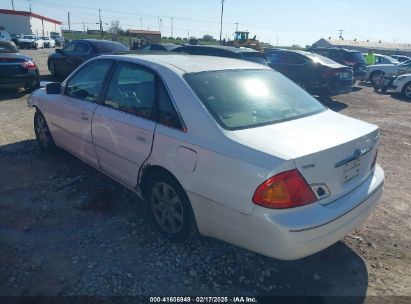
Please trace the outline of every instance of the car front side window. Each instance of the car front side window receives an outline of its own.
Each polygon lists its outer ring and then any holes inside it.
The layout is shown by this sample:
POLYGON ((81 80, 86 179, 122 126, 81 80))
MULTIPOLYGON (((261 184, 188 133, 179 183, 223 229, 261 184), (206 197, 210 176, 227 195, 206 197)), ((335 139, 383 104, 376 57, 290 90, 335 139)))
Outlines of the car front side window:
POLYGON ((125 63, 118 63, 115 69, 107 90, 106 97, 104 103, 107 106, 120 111, 148 119, 153 119, 153 109, 155 94, 155 74, 154 74, 146 69, 133 64, 125 63))
POLYGON ((76 72, 76 74, 68 80, 65 91, 65 95, 71 97, 88 101, 93 102, 97 102, 105 79, 110 69, 112 64, 112 60, 96 60, 87 65, 76 72))

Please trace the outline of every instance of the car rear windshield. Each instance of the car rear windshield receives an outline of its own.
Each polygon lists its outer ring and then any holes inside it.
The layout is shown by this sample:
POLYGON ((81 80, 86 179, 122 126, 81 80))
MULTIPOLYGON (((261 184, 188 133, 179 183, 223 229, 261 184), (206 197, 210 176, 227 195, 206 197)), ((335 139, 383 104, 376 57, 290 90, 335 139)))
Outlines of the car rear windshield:
POLYGON ((22 38, 27 39, 34 39, 37 37, 33 35, 26 35, 22 38))
POLYGON ((245 52, 241 54, 241 57, 242 59, 257 63, 265 65, 268 65, 267 62, 265 55, 261 53, 257 52, 245 52))
POLYGON ((18 53, 18 51, 11 43, 5 42, 0 41, 0 53, 18 53))
POLYGON ((322 64, 338 64, 335 61, 324 56, 314 53, 306 53, 303 55, 305 55, 309 58, 313 60, 322 64))
POLYGON ((127 51, 128 49, 123 45, 119 43, 113 42, 104 41, 100 41, 98 42, 94 42, 93 44, 96 49, 98 53, 107 53, 118 52, 127 51))
POLYGON ((325 110, 324 106, 297 85, 276 71, 270 70, 224 70, 220 71, 213 71, 185 74, 185 79, 214 118, 223 128, 231 130, 245 129, 270 124, 282 122, 314 114, 325 110))
POLYGON ((347 52, 346 57, 349 60, 351 60, 355 62, 365 62, 365 60, 361 52, 347 52))

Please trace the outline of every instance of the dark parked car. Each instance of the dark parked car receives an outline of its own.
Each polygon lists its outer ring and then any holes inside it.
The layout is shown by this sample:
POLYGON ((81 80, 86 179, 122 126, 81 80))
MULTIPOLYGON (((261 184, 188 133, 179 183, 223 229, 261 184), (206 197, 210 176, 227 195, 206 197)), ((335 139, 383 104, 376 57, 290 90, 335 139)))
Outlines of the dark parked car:
POLYGON ((40 83, 39 70, 32 58, 26 55, 19 53, 18 49, 10 42, 6 41, 0 41, 0 87, 4 88, 15 88, 24 87, 26 91, 30 92, 40 87, 40 83))
POLYGON ((331 59, 339 63, 353 68, 354 76, 354 80, 365 80, 366 74, 366 63, 362 53, 358 51, 345 49, 341 48, 308 48, 307 51, 315 53, 331 59))
POLYGON ((51 73, 53 79, 66 77, 80 65, 89 59, 100 55, 116 53, 117 52, 123 52, 129 50, 125 46, 117 42, 105 40, 85 39, 73 40, 62 49, 56 49, 54 53, 48 57, 48 67, 51 73))
POLYGON ((64 45, 64 38, 62 36, 58 35, 52 35, 50 36, 55 42, 56 47, 63 47, 64 45))
POLYGON ((200 45, 187 45, 185 46, 181 46, 172 50, 174 52, 180 52, 195 55, 202 55, 223 57, 234 58, 251 61, 262 64, 267 65, 267 61, 266 56, 262 53, 252 49, 246 48, 238 48, 227 46, 222 46, 200 45))
POLYGON ((152 44, 146 45, 140 50, 144 51, 171 51, 176 48, 180 46, 179 45, 171 43, 155 43, 157 44, 152 44))
POLYGON ((11 35, 11 39, 15 44, 17 47, 19 44, 19 39, 23 38, 24 34, 11 34, 10 37, 11 35))
POLYGON ((267 51, 266 54, 270 67, 280 72, 311 93, 318 95, 334 95, 342 93, 347 93, 352 91, 354 82, 353 69, 349 67, 340 64, 328 58, 317 54, 304 51, 279 50, 277 51, 267 51))

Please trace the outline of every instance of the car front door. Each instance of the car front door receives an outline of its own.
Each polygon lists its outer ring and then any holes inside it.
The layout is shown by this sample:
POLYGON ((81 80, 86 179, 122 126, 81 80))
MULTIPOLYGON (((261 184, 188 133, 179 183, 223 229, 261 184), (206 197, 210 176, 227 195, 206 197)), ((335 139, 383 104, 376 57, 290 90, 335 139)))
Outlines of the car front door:
POLYGON ((132 187, 137 184, 137 178, 140 167, 150 154, 152 146, 154 132, 156 125, 154 117, 154 106, 156 82, 156 75, 148 69, 132 63, 122 62, 117 62, 108 85, 103 103, 94 112, 92 124, 93 142, 99 161, 101 169, 113 177, 132 187))
POLYGON ((102 89, 108 76, 113 63, 112 60, 103 59, 91 62, 80 69, 71 77, 67 81, 65 85, 63 94, 59 95, 53 95, 53 100, 48 105, 47 111, 50 128, 56 143, 92 165, 98 167, 97 157, 92 142, 91 122, 93 113, 97 107, 97 103, 101 97, 102 89))

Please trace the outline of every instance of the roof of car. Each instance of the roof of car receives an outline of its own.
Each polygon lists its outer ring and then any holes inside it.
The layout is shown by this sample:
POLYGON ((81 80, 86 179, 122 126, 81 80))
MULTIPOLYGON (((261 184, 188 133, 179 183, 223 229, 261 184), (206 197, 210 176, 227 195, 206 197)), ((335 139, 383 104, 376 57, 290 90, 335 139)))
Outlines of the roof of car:
POLYGON ((248 61, 222 57, 197 55, 173 54, 166 55, 162 54, 154 55, 128 54, 124 54, 122 55, 113 55, 108 57, 126 58, 131 59, 144 60, 170 68, 177 69, 181 72, 188 73, 193 73, 205 71, 210 71, 230 69, 270 69, 269 67, 248 61))
POLYGON ((312 48, 308 48, 308 50, 317 50, 315 49, 322 50, 342 50, 348 52, 357 52, 355 53, 361 52, 357 50, 353 50, 340 47, 310 47, 312 48))
POLYGON ((243 47, 239 48, 228 46, 210 45, 184 45, 179 47, 180 48, 204 48, 215 49, 219 49, 235 53, 254 52, 259 52, 255 50, 250 48, 245 48, 243 47))

